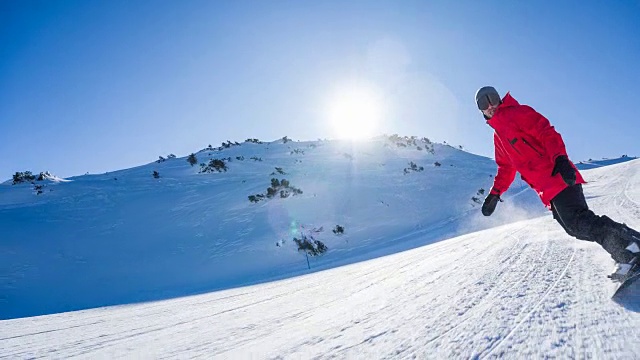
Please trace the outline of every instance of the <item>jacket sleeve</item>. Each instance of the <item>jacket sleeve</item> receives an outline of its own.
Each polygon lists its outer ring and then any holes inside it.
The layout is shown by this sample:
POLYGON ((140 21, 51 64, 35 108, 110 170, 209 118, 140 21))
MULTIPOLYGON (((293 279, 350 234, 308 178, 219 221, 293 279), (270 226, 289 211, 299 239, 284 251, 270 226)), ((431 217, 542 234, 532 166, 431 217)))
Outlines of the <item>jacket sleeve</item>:
POLYGON ((512 165, 509 157, 503 147, 501 140, 494 133, 495 158, 498 168, 496 176, 494 180, 494 184, 490 192, 490 193, 498 195, 502 194, 507 191, 515 178, 516 170, 512 165))
POLYGON ((538 140, 545 148, 546 152, 550 157, 549 159, 553 164, 556 158, 562 155, 567 156, 565 145, 561 136, 544 116, 537 112, 530 106, 522 105, 519 110, 521 113, 519 117, 521 121, 522 130, 538 140))

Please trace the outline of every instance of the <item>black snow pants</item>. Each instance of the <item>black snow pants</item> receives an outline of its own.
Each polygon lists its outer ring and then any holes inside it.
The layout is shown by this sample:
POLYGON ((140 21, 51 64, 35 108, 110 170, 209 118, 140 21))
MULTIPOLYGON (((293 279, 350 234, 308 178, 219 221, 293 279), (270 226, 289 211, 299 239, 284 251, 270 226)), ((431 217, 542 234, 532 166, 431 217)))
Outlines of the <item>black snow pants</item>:
POLYGON ((630 244, 630 229, 623 224, 618 223, 606 216, 599 216, 589 209, 585 199, 581 183, 568 187, 551 200, 551 208, 553 216, 569 235, 581 240, 592 241, 601 245, 612 257, 616 262, 623 263, 627 263, 635 256, 625 248, 630 244))

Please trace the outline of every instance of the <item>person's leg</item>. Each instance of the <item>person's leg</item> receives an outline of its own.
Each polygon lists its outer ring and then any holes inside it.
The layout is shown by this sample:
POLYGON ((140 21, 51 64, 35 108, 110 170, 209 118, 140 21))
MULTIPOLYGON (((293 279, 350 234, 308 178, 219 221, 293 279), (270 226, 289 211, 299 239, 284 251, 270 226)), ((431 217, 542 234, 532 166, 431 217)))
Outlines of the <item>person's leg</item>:
MULTIPOLYGON (((551 209, 553 217, 562 227, 565 231, 568 234, 572 236, 577 238, 577 237, 571 230, 571 229, 566 226, 558 213, 554 204, 552 200, 551 205, 551 209)), ((587 239, 580 239, 583 240, 589 240, 587 239)))
POLYGON ((635 256, 635 254, 626 249, 634 240, 634 234, 640 236, 640 234, 629 228, 626 225, 618 223, 605 216, 598 216, 589 209, 584 196, 581 185, 577 184, 569 187, 556 196, 551 202, 554 217, 563 227, 568 234, 581 240, 598 242, 612 257, 617 263, 629 263, 635 256))

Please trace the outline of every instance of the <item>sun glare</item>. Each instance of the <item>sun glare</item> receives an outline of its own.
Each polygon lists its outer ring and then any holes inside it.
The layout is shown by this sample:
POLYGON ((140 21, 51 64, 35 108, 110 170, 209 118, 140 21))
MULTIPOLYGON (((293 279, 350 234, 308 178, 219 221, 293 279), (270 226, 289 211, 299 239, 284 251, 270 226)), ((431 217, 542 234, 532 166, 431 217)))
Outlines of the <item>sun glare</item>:
POLYGON ((373 86, 351 86, 336 90, 329 104, 329 121, 334 133, 337 138, 358 140, 374 136, 383 115, 382 97, 373 86))

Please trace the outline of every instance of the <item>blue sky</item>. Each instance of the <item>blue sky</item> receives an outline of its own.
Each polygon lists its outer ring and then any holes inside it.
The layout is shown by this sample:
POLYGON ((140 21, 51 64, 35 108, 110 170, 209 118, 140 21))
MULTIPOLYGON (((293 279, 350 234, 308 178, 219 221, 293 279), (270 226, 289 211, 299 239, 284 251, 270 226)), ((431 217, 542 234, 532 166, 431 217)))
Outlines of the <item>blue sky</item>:
POLYGON ((332 122, 330 109, 352 89, 365 89, 377 113, 371 133, 414 135, 465 147, 470 152, 493 156, 491 132, 475 107, 473 96, 477 88, 490 84, 546 115, 563 136, 572 160, 640 154, 638 142, 640 130, 637 106, 640 102, 640 1, 495 2, 491 1, 121 1, 0 1, 0 178, 7 179, 16 171, 49 171, 61 177, 110 171, 144 164, 171 153, 181 156, 227 140, 240 141, 250 138, 273 140, 286 135, 302 141, 345 136, 345 130, 332 122))

